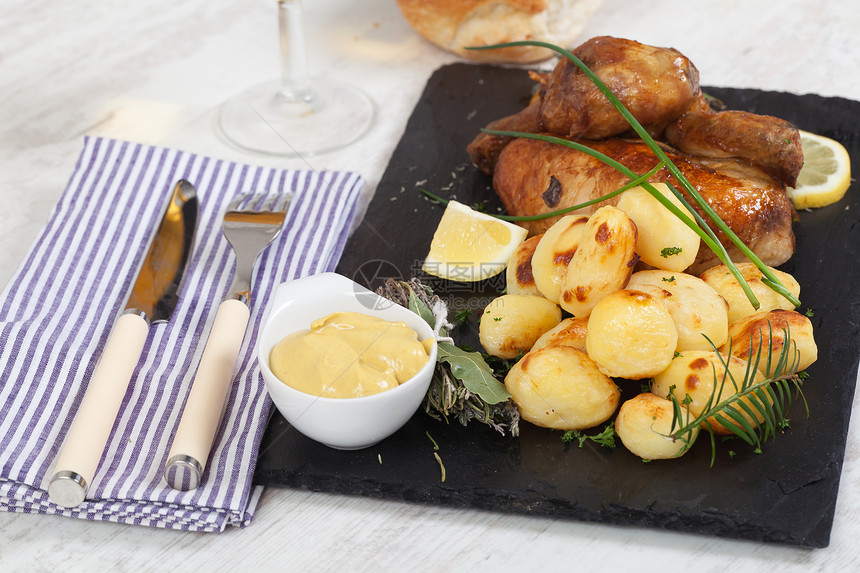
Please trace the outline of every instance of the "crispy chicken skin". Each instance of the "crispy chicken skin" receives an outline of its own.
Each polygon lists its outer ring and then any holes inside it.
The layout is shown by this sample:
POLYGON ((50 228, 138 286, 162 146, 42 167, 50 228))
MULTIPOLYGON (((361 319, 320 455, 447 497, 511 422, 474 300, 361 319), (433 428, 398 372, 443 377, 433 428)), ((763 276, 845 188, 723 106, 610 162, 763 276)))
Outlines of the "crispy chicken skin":
MULTIPOLYGON (((593 38, 579 46, 573 53, 599 77, 624 105, 652 135, 659 136, 668 124, 692 106, 700 95, 698 71, 690 61, 675 49, 648 46, 634 41, 604 36, 593 38)), ((590 79, 574 64, 564 57, 555 67, 548 81, 540 112, 541 123, 544 130, 561 136, 591 139, 600 139, 624 134, 631 131, 628 123, 590 79)))
POLYGON ((666 127, 665 139, 679 150, 696 157, 729 158, 743 158, 761 167, 788 186, 793 187, 803 163, 803 155, 798 130, 789 122, 770 116, 755 114, 743 111, 729 111, 713 112, 687 111, 666 127))
MULTIPOLYGON (((698 81, 698 72, 693 64, 676 50, 652 47, 633 41, 605 36, 593 38, 573 51, 614 93, 653 136, 660 136, 667 125, 686 110, 697 106, 703 100, 698 81)), ((526 132, 531 133, 548 132, 565 137, 599 139, 631 132, 629 124, 584 73, 564 57, 549 74, 529 73, 539 86, 528 107, 516 114, 494 121, 487 125, 488 129, 526 132)), ((512 138, 481 133, 466 147, 473 163, 484 173, 492 174, 499 152, 512 138)))
MULTIPOLYGON (((791 227, 793 211, 783 185, 762 170, 745 162, 732 159, 710 159, 696 158, 673 151, 666 152, 691 183, 730 228, 768 265, 777 266, 788 260, 794 251, 794 237, 791 227)), ((509 213, 528 215, 544 213, 582 203, 613 191, 629 180, 623 174, 582 152, 558 145, 530 139, 517 139, 506 146, 500 154, 493 178, 494 187, 509 213)), ((644 173, 658 163, 652 151, 641 141, 611 139, 600 141, 578 140, 625 165, 637 173, 644 173)), ((715 255, 703 244, 694 265, 687 271, 695 274, 718 263, 715 255)), ((557 218, 522 223, 533 234, 544 232, 557 218)), ((716 233, 734 260, 744 260, 743 256, 722 233, 716 233)), ((669 181, 680 188, 664 168, 652 178, 652 182, 669 181)), ((605 201, 577 212, 588 215, 604 204, 614 204, 618 198, 605 201)))

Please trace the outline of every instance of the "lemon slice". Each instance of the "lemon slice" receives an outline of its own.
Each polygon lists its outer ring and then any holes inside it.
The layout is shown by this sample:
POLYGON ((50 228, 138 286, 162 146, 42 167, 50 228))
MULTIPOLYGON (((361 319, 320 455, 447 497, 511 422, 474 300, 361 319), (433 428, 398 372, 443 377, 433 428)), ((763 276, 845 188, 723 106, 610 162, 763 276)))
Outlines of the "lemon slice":
POLYGON ((850 158, 845 148, 836 140, 800 130, 800 135, 804 158, 804 163, 797 180, 797 185, 794 189, 788 188, 789 195, 796 209, 801 209, 821 207, 837 202, 842 198, 850 185, 851 179, 850 158))
POLYGON ((455 201, 449 201, 431 242, 430 251, 422 267, 424 272, 445 279, 462 282, 472 282, 486 279, 496 275, 503 271, 517 246, 524 241, 527 235, 526 229, 513 224, 476 211, 467 206, 455 201))

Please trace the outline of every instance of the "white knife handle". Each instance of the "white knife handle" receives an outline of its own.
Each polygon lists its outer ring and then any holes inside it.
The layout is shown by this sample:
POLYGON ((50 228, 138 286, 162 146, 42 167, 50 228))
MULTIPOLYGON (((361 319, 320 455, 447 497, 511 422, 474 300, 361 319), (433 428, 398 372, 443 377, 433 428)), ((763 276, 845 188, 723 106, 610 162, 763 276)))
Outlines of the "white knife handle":
POLYGON ((65 507, 75 507, 82 503, 92 481, 131 378, 139 359, 147 337, 149 324, 143 313, 127 313, 120 316, 111 333, 67 435, 55 465, 55 472, 48 487, 49 498, 55 503, 65 507))
POLYGON ((196 375, 182 413, 178 429, 175 434, 164 472, 165 479, 172 488, 183 491, 194 489, 198 486, 207 462, 214 437, 226 404, 226 400, 251 311, 243 301, 229 298, 220 304, 196 375))

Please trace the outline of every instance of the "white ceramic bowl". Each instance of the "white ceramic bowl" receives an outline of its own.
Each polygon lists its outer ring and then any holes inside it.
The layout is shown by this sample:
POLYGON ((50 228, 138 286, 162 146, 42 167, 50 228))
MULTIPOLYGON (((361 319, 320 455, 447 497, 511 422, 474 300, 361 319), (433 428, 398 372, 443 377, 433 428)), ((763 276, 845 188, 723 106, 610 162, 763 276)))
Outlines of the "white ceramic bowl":
POLYGON ((437 345, 433 344, 428 363, 411 379, 394 388, 367 397, 339 399, 313 396, 286 385, 273 374, 269 365, 269 356, 272 348, 284 337, 296 331, 308 329, 313 321, 338 311, 359 312, 392 321, 403 321, 416 331, 421 340, 434 336, 431 327, 415 313, 372 292, 351 280, 335 273, 325 273, 284 283, 277 287, 265 315, 258 342, 257 355, 268 393, 285 419, 303 434, 333 448, 348 450, 368 447, 391 435, 404 425, 420 406, 430 384, 437 357, 437 345))

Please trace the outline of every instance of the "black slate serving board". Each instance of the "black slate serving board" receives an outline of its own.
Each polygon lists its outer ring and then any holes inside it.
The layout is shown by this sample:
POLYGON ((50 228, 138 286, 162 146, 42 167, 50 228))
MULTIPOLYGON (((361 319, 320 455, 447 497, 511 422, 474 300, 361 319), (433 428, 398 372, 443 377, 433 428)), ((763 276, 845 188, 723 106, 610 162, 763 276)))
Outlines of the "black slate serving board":
MULTIPOLYGON (((710 468, 710 445, 703 439, 683 459, 646 464, 619 445, 614 451, 587 442, 582 448, 561 442, 560 434, 523 423, 519 438, 504 437, 483 426, 439 423, 420 411, 401 431, 374 447, 354 452, 335 451, 303 437, 275 413, 263 438, 254 483, 409 501, 659 528, 820 548, 829 542, 860 354, 860 296, 856 295, 860 269, 860 194, 855 184, 840 204, 800 214, 796 255, 783 268, 803 284, 801 310, 811 308, 820 355, 803 390, 811 412, 808 418, 800 400, 792 407, 790 429, 767 444, 760 456, 740 441, 718 445, 715 467, 710 468), (442 483, 433 440, 447 473, 442 483)), ((454 308, 481 307, 504 286, 495 278, 474 287, 425 277, 419 269, 444 208, 425 201, 418 187, 490 210, 501 208, 487 178, 471 166, 464 147, 487 122, 525 107, 533 86, 524 70, 456 63, 437 70, 429 80, 369 208, 365 220, 349 242, 337 271, 375 289, 386 277, 422 276, 454 308)), ((860 166, 860 102, 836 98, 724 88, 706 88, 730 108, 770 114, 790 120, 800 128, 838 139, 847 147, 855 166, 860 166)), ((453 332, 457 341, 475 345, 475 322, 453 332)))

